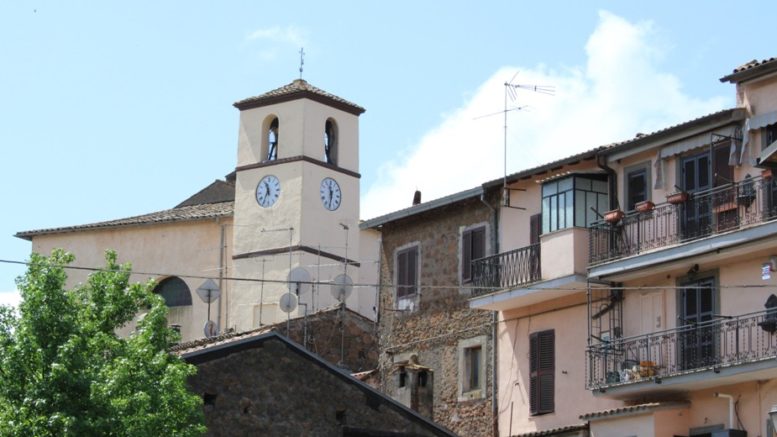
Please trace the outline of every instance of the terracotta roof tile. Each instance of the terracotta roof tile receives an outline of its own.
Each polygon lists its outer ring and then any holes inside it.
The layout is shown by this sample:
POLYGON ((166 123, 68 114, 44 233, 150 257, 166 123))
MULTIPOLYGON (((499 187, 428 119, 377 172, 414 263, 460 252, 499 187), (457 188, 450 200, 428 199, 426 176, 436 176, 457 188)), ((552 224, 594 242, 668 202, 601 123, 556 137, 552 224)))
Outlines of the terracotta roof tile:
POLYGON ((15 236, 19 238, 30 240, 35 236, 53 234, 131 226, 167 223, 185 221, 194 221, 233 216, 234 202, 215 203, 187 206, 160 211, 142 215, 119 219, 88 224, 72 226, 42 229, 18 232, 15 236))
POLYGON ((337 106, 346 111, 358 115, 366 111, 364 108, 335 95, 316 87, 301 79, 297 79, 288 84, 260 95, 243 99, 234 103, 234 106, 242 110, 300 98, 309 98, 337 106))
POLYGON ((544 430, 535 431, 527 433, 516 434, 511 437, 534 437, 547 436, 558 435, 566 433, 587 430, 589 426, 586 424, 579 424, 575 425, 571 425, 565 426, 544 430))
POLYGON ((752 60, 733 69, 732 73, 720 79, 721 82, 738 82, 758 76, 761 73, 767 73, 777 69, 777 57, 771 57, 771 58, 760 60, 752 60))
POLYGON ((583 420, 600 419, 614 416, 635 414, 654 411, 656 410, 674 408, 683 408, 688 406, 690 402, 684 401, 674 401, 670 402, 655 402, 621 407, 584 414, 578 417, 583 420))

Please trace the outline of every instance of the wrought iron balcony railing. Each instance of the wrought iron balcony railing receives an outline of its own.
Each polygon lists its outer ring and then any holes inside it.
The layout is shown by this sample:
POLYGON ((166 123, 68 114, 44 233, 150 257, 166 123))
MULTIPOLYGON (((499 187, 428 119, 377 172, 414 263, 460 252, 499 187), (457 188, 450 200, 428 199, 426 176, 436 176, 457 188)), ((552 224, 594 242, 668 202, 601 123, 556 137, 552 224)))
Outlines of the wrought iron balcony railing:
POLYGON ((472 261, 473 284, 475 287, 472 292, 473 296, 488 294, 498 290, 511 288, 531 283, 541 279, 540 262, 540 244, 535 244, 521 248, 472 261))
POLYGON ((770 310, 683 326, 675 329, 606 342, 587 348, 587 388, 592 390, 603 389, 646 381, 654 381, 669 377, 708 370, 713 370, 777 358, 777 336, 773 335, 777 329, 777 312, 770 310))
POLYGON ((700 239, 712 235, 771 220, 777 218, 777 184, 774 179, 764 179, 760 177, 750 178, 706 191, 691 194, 685 201, 678 204, 664 203, 647 212, 631 212, 617 223, 613 224, 602 221, 595 222, 589 228, 590 264, 594 265, 689 241, 700 239))

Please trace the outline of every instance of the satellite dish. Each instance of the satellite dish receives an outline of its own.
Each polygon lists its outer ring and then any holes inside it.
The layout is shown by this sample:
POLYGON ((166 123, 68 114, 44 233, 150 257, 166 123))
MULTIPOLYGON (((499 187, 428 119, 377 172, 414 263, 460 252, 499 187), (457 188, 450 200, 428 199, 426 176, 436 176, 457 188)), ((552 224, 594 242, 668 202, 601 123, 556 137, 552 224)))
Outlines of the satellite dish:
POLYGON ((289 313, 293 311, 297 308, 298 301, 297 296, 291 293, 286 293, 281 296, 279 304, 280 309, 285 313, 289 313))
POLYGON ((210 338, 214 337, 218 335, 218 328, 213 320, 209 320, 205 323, 203 331, 206 338, 210 338))
POLYGON ((297 296, 309 293, 312 287, 310 274, 304 267, 296 267, 289 272, 288 281, 289 292, 297 296))
POLYGON ((209 304, 216 300, 220 297, 220 290, 217 284, 211 279, 207 279, 196 291, 201 300, 205 303, 209 304))
POLYGON ((352 291, 353 286, 353 282, 351 278, 346 274, 340 274, 334 278, 330 289, 332 296, 340 302, 344 302, 350 295, 352 291))

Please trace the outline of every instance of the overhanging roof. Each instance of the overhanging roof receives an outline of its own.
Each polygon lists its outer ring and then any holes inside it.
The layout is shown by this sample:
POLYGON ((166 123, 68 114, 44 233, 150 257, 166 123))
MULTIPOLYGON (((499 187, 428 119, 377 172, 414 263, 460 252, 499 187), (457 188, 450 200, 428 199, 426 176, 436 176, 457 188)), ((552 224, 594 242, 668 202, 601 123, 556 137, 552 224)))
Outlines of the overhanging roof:
POLYGON ((762 61, 753 60, 734 69, 732 73, 721 78, 720 81, 723 82, 738 83, 752 79, 777 71, 777 58, 773 57, 772 58, 761 60, 762 61))
POLYGON ((383 225, 387 223, 418 214, 465 200, 479 197, 483 192, 482 186, 452 194, 448 196, 444 197, 396 211, 364 221, 360 225, 361 229, 375 228, 383 225))
POLYGON ((306 98, 326 104, 357 116, 365 112, 364 108, 328 92, 316 87, 301 79, 296 79, 291 83, 257 96, 251 97, 236 102, 232 105, 240 110, 244 110, 299 99, 306 98))

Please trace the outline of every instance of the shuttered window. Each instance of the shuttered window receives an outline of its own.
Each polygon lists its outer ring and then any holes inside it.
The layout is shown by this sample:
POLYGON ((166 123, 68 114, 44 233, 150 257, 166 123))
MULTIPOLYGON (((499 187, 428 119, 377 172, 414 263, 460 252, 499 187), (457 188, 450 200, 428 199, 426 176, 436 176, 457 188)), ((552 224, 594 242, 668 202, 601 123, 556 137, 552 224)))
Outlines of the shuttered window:
POLYGON ((532 415, 538 415, 550 413, 554 412, 554 385, 555 363, 555 335, 554 330, 548 330, 534 333, 530 335, 530 411, 532 415))
POLYGON ((461 268, 462 276, 462 282, 470 282, 473 280, 472 261, 476 260, 485 256, 486 249, 485 245, 486 241, 486 230, 485 226, 481 226, 466 231, 462 233, 462 264, 461 268))
POLYGON ((411 296, 417 294, 417 274, 418 252, 418 246, 414 246, 397 252, 396 266, 397 276, 397 297, 399 298, 411 296))

